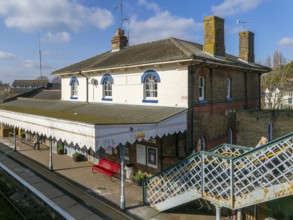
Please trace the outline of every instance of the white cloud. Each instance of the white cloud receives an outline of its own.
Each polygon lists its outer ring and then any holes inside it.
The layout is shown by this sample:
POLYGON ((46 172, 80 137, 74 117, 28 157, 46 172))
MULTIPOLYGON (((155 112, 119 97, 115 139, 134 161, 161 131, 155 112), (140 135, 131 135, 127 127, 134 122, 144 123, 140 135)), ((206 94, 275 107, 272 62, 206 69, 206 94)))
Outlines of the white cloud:
POLYGON ((38 69, 40 65, 39 62, 31 60, 32 59, 26 59, 28 60, 24 60, 23 65, 26 69, 38 69))
POLYGON ((160 9, 159 7, 156 3, 152 2, 148 2, 147 0, 140 0, 138 1, 139 5, 144 6, 148 7, 147 8, 147 9, 152 10, 158 13, 159 11, 160 13, 160 9))
POLYGON ((17 28, 26 32, 30 32, 48 30, 71 30, 77 32, 83 28, 89 26, 93 26, 99 29, 104 29, 113 24, 114 20, 112 13, 105 9, 94 7, 87 7, 80 4, 76 1, 66 0, 51 0, 47 1, 33 0, 0 0, 0 14, 4 19, 5 25, 10 28, 17 28))
POLYGON ((230 34, 238 34, 243 31, 246 30, 242 27, 231 27, 227 25, 225 28, 225 31, 229 33, 230 34))
POLYGON ((216 5, 213 5, 212 8, 212 12, 216 15, 226 17, 224 16, 228 16, 240 13, 246 12, 252 10, 256 8, 261 4, 262 0, 224 0, 224 1, 222 4, 214 6, 216 5))
POLYGON ((282 38, 278 43, 280 44, 278 45, 285 46, 293 47, 293 38, 287 37, 282 38))
POLYGON ((139 19, 135 16, 130 19, 130 43, 135 44, 144 42, 157 40, 170 37, 174 37, 186 39, 196 39, 196 34, 195 34, 198 29, 202 28, 202 23, 197 23, 191 18, 187 18, 175 16, 170 13, 171 12, 165 11, 161 11, 160 7, 156 3, 145 0, 139 0, 139 5, 144 6, 148 9, 153 11, 155 14, 151 17, 144 20, 143 19, 139 19))
POLYGON ((15 54, 2 51, 0 51, 0 59, 11 59, 16 57, 16 55, 15 54))
POLYGON ((69 33, 65 32, 62 32, 54 34, 50 32, 48 32, 45 37, 46 42, 47 41, 54 42, 62 42, 66 43, 70 41, 71 38, 69 33))

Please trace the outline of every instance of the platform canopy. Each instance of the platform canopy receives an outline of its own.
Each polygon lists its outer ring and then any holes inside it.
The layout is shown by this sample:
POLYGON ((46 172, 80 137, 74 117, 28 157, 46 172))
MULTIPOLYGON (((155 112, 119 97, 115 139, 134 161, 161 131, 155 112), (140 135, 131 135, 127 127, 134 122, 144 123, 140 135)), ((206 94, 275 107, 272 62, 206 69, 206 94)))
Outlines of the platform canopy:
POLYGON ((17 100, 1 104, 0 107, 0 122, 13 127, 20 128, 31 133, 35 133, 58 140, 66 141, 67 143, 90 149, 97 150, 101 147, 105 148, 112 147, 116 147, 120 144, 133 143, 136 141, 146 140, 157 137, 186 131, 187 127, 187 109, 174 107, 158 107, 148 106, 94 103, 88 104, 83 102, 39 100, 22 98, 17 100))

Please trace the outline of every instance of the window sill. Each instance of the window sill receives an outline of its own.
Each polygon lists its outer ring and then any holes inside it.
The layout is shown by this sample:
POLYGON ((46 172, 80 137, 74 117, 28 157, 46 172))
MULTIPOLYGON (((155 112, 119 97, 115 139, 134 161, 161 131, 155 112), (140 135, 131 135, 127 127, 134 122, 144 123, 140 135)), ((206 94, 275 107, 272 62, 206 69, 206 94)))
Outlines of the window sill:
POLYGON ((144 103, 158 103, 158 100, 153 100, 145 99, 141 101, 144 103))
POLYGON ((102 101, 113 101, 113 99, 111 98, 102 98, 102 101))
POLYGON ((207 100, 199 100, 199 104, 203 104, 201 105, 207 104, 207 100))
POLYGON ((75 96, 71 96, 73 97, 70 97, 70 99, 77 100, 79 98, 75 96))

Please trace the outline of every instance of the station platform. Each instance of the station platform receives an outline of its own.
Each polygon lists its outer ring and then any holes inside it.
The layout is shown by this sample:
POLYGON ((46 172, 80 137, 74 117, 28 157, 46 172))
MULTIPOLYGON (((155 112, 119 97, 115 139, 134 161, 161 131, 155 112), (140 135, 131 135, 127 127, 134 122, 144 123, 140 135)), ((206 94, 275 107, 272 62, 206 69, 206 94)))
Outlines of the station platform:
POLYGON ((165 212, 160 213, 156 210, 142 203, 142 188, 133 184, 134 183, 125 181, 125 192, 126 210, 120 210, 120 200, 121 184, 120 179, 113 177, 113 182, 110 181, 108 176, 98 172, 92 173, 91 169, 92 163, 86 161, 74 162, 70 156, 62 155, 52 154, 53 167, 53 171, 49 171, 49 147, 41 144, 40 150, 33 150, 33 142, 27 141, 17 144, 17 151, 13 151, 14 144, 7 138, 0 138, 0 166, 8 169, 38 194, 52 207, 64 216, 65 219, 109 219, 120 220, 127 219, 182 220, 190 220, 195 218, 201 220, 210 220, 216 217, 209 215, 200 215, 196 209, 179 209, 179 211, 165 212))

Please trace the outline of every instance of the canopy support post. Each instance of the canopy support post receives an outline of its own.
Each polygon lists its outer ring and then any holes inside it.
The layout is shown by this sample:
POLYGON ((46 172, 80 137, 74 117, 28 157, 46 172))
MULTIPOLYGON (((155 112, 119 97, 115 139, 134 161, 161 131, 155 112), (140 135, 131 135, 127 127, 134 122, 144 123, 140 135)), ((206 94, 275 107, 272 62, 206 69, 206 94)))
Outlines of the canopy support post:
POLYGON ((121 166, 120 168, 121 172, 121 189, 120 204, 120 208, 121 210, 125 210, 125 183, 124 170, 125 154, 125 145, 120 144, 119 147, 120 145, 120 150, 121 166))
POLYGON ((53 166, 52 153, 52 139, 50 136, 50 143, 49 158, 49 170, 52 171, 53 170, 53 166))
POLYGON ((17 151, 16 144, 17 140, 16 142, 16 127, 13 127, 14 135, 14 151, 16 152, 17 151))

